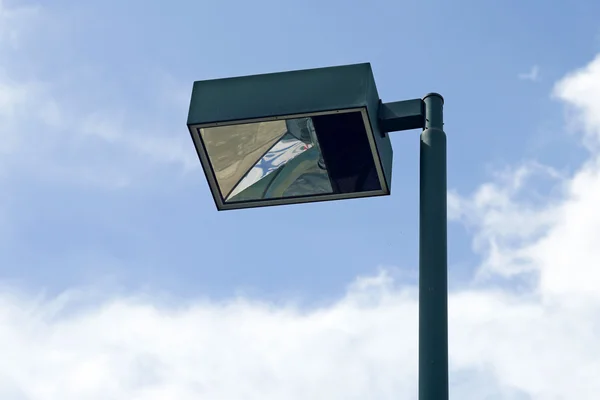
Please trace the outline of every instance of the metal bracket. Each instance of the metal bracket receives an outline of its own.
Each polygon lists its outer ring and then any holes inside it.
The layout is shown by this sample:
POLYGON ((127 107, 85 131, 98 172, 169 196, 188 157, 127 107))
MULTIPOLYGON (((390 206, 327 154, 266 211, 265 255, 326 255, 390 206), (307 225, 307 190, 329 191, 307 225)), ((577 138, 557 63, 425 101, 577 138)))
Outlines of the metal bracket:
POLYGON ((389 103, 382 103, 380 99, 378 115, 380 131, 384 137, 387 132, 400 131, 414 129, 423 129, 425 126, 425 113, 423 99, 414 99, 389 103))

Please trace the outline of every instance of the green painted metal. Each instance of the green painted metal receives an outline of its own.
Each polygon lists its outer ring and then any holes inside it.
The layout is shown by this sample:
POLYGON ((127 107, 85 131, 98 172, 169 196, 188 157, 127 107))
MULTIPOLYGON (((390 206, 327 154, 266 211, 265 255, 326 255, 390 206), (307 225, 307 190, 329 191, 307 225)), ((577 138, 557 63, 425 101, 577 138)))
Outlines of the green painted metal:
POLYGON ((188 118, 188 125, 251 119, 362 107, 366 106, 369 87, 373 83, 370 63, 312 69, 199 81, 194 82, 188 118))
POLYGON ((448 296, 447 281, 447 182, 446 135, 443 129, 443 98, 440 94, 432 93, 424 97, 425 115, 425 128, 421 134, 420 147, 420 204, 419 263, 419 400, 448 400, 449 393, 448 384, 448 321, 447 300, 448 296))
POLYGON ((382 134, 380 127, 379 110, 381 103, 377 90, 370 63, 368 65, 368 74, 365 74, 367 85, 367 91, 365 96, 367 109, 376 146, 385 178, 389 189, 389 194, 391 194, 392 186, 392 178, 393 152, 390 140, 388 135, 382 134))
POLYGON ((188 127, 198 125, 218 123, 224 125, 228 122, 329 111, 359 108, 366 108, 377 150, 388 188, 391 188, 391 178, 393 151, 389 138, 380 133, 378 115, 380 101, 370 63, 358 64, 312 69, 199 81, 194 82, 187 123, 188 127))
POLYGON ((424 110, 424 104, 422 99, 415 99, 411 100, 407 100, 381 104, 379 110, 380 129, 382 133, 415 129, 423 129, 425 121, 424 110))

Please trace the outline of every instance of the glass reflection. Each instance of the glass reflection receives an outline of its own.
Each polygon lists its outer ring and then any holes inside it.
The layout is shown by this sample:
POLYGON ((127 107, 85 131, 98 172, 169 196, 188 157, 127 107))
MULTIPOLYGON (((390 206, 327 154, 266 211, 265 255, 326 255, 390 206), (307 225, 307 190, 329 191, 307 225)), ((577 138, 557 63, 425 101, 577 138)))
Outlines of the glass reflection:
POLYGON ((223 198, 225 202, 233 202, 334 193, 325 165, 313 123, 312 118, 297 118, 284 121, 274 121, 200 129, 200 133, 203 140, 223 198))

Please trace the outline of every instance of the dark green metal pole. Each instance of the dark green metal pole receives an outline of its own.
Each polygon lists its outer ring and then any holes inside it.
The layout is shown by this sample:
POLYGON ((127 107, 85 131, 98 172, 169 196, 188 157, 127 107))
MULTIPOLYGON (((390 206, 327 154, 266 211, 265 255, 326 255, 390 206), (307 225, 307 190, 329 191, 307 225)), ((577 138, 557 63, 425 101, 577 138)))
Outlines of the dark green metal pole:
POLYGON ((443 97, 436 93, 430 93, 423 98, 425 110, 425 127, 421 135, 420 146, 420 201, 419 268, 419 400, 449 400, 448 380, 448 322, 447 299, 448 295, 447 282, 447 192, 446 169, 446 135, 443 129, 443 97))

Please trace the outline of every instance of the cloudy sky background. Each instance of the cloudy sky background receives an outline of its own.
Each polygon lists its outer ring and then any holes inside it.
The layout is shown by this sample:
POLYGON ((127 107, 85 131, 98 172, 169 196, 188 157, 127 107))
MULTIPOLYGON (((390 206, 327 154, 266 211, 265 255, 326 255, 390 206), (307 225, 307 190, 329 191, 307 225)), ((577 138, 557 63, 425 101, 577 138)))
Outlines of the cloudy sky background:
POLYGON ((417 376, 418 131, 395 133, 392 197, 217 213, 184 124, 193 80, 371 61, 383 101, 410 99, 435 90, 446 97, 449 173, 450 380, 453 399, 597 399, 600 387, 600 81, 600 4, 594 1, 510 2, 484 5, 473 0, 401 2, 377 1, 350 4, 341 0, 286 2, 272 0, 221 2, 114 0, 81 2, 0 0, 0 398, 5 399, 359 399, 416 399, 417 376))

